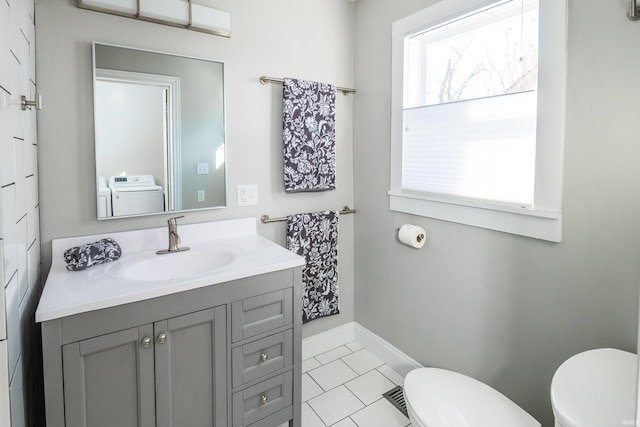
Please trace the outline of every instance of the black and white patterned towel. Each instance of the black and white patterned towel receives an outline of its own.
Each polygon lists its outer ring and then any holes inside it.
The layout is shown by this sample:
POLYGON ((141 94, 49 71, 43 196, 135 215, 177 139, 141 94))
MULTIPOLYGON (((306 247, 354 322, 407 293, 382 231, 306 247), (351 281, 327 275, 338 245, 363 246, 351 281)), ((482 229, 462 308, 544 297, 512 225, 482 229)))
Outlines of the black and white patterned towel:
POLYGON ((336 167, 335 144, 335 111, 336 89, 333 85, 289 78, 285 78, 283 94, 283 130, 284 152, 284 183, 286 192, 322 191, 336 189, 335 173, 336 167))
POLYGON ((287 249, 305 258, 306 262, 302 272, 303 284, 303 323, 322 317, 339 314, 338 261, 338 223, 339 213, 335 211, 327 211, 323 212, 299 214, 289 216, 287 223, 287 249))
POLYGON ((66 264, 66 269, 72 271, 82 270, 92 266, 104 263, 110 261, 116 260, 121 257, 122 251, 120 245, 114 240, 110 238, 105 238, 90 244, 86 244, 71 248, 65 251, 63 256, 66 264))

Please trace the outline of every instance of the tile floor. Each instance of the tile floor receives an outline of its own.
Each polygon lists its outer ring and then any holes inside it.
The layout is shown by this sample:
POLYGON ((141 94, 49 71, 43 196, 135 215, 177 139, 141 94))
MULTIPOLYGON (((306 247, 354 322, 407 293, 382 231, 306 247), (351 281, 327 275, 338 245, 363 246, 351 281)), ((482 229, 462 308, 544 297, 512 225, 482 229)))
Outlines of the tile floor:
POLYGON ((402 385, 404 378, 356 342, 352 342, 303 361, 302 368, 302 427, 405 427, 411 425, 408 419, 381 395, 397 385, 402 385))

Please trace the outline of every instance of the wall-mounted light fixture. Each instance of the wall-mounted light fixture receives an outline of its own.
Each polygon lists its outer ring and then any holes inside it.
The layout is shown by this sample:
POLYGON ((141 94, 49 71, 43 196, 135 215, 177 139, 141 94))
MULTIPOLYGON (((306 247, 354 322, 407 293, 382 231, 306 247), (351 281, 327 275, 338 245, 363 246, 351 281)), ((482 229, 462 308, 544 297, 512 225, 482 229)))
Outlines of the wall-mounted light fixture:
POLYGON ((231 13, 195 3, 191 0, 78 0, 80 8, 103 12, 136 19, 184 28, 226 37, 231 37, 231 13))
POLYGON ((629 3, 628 13, 627 15, 629 19, 633 21, 637 21, 640 20, 640 6, 637 5, 637 1, 635 0, 630 0, 629 3))

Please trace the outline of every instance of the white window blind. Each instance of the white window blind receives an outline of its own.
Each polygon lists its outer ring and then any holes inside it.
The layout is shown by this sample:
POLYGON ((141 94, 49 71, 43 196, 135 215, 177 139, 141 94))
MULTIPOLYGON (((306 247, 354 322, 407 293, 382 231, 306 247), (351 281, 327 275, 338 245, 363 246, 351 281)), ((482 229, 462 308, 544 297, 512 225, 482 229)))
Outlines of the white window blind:
POLYGON ((531 91, 507 95, 404 109, 404 125, 402 163, 402 189, 407 191, 495 202, 530 207, 533 203, 535 166, 536 118, 536 92, 531 91))

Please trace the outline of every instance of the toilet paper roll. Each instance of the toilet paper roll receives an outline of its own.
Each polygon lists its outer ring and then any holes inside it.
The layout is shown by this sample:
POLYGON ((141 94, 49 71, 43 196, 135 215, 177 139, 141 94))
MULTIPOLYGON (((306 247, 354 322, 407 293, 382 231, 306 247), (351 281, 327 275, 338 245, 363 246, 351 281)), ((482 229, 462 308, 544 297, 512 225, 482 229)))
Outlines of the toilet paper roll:
POLYGON ((426 237, 425 230, 421 227, 409 224, 404 224, 399 230, 398 235, 400 242, 406 245, 416 248, 421 248, 425 245, 426 237))

